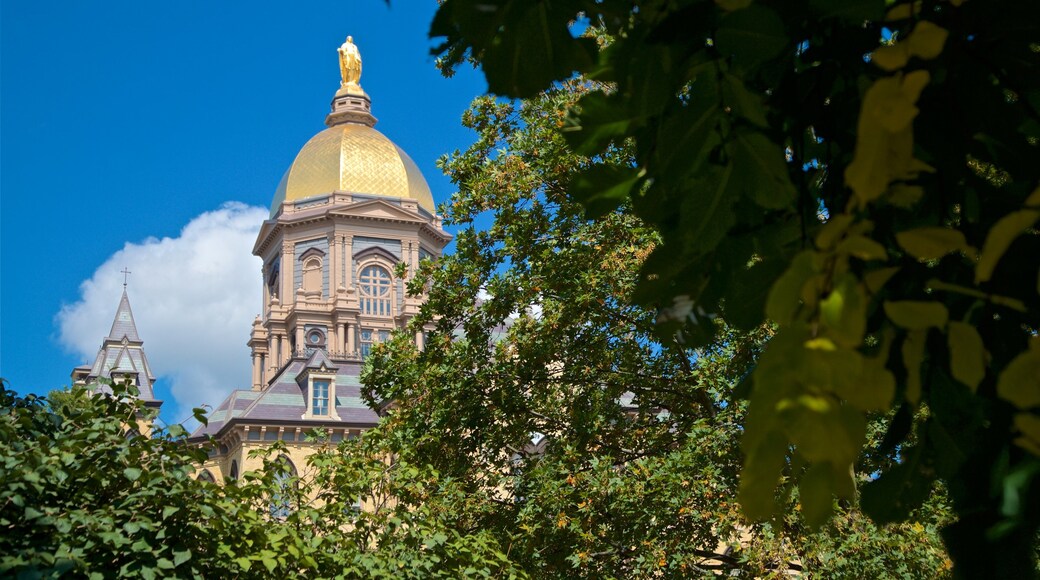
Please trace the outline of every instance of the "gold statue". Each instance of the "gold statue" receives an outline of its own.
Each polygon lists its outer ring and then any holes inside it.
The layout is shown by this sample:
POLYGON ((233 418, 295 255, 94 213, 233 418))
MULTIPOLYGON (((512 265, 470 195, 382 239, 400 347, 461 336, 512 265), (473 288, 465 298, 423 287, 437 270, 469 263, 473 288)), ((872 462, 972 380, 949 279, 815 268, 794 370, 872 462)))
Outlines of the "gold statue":
POLYGON ((352 36, 348 36, 345 42, 340 46, 338 50, 342 81, 343 86, 352 84, 359 86, 359 81, 362 69, 362 61, 357 47, 352 40, 352 36))

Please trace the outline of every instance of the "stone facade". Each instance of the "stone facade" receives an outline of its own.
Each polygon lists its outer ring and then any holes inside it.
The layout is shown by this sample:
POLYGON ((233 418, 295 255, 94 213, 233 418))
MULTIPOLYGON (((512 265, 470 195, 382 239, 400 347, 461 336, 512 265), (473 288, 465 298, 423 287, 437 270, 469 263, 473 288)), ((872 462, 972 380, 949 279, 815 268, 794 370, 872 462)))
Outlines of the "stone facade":
MULTIPOLYGON (((402 150, 375 129, 370 98, 356 85, 337 91, 325 123, 329 126, 305 144, 275 191, 271 218, 263 223, 252 252, 261 259, 262 312, 252 324, 249 343, 253 363, 249 389, 236 390, 209 415, 209 424, 194 431, 191 439, 200 442, 212 437, 216 445, 198 475, 220 483, 261 466, 261 460, 248 458, 249 452, 281 439, 287 446, 286 458, 300 471, 317 444, 304 441, 305 434, 313 430, 325 431, 331 443, 358 436, 378 422, 378 413, 363 402, 359 377, 362 362, 372 346, 408 324, 418 311, 423 299, 406 295, 405 286, 423 258, 437 259, 450 239, 434 210, 430 189, 415 165, 402 150)), ((421 347, 422 332, 416 332, 415 339, 421 347)))

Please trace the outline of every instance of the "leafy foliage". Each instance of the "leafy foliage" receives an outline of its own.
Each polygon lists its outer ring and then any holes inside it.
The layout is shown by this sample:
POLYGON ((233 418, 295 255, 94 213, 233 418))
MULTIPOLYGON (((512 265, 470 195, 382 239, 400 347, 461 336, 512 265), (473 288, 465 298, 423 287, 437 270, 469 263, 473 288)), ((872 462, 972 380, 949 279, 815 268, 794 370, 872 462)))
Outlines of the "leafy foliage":
MULTIPOLYGON (((461 227, 453 254, 422 264, 410 291, 427 291, 427 300, 413 330, 432 327, 424 349, 416 349, 409 331, 376 348, 362 378, 374 402, 392 400, 391 412, 378 429, 363 438, 403 464, 420 467, 429 479, 421 493, 396 493, 399 502, 455 531, 481 530, 490 535, 516 568, 533 577, 690 577, 722 571, 769 577, 803 569, 825 576, 876 576, 883 562, 914 576, 941 577, 948 563, 932 522, 947 521, 942 498, 912 518, 918 523, 878 529, 848 505, 839 506, 840 529, 857 531, 848 542, 831 542, 809 532, 800 511, 761 526, 743 519, 737 502, 740 434, 747 407, 733 392, 748 373, 772 330, 768 325, 740 333, 714 319, 720 341, 695 351, 673 338, 663 341, 655 331, 656 311, 632 303, 641 267, 661 240, 626 204, 591 221, 569 196, 568 183, 595 168, 607 177, 632 162, 630 149, 616 146, 595 160, 571 152, 561 134, 569 108, 590 89, 582 82, 565 82, 537 97, 514 103, 478 97, 463 122, 478 135, 473 146, 442 159, 443 168, 460 189, 443 209, 445 220, 461 227)), ((867 458, 864 469, 876 469, 879 463, 867 458)))
MULTIPOLYGON (((879 522, 903 519, 924 501, 936 480, 944 481, 960 520, 942 532, 961 575, 1035 576, 1034 545, 1040 518, 1040 420, 1036 413, 1040 395, 1040 279, 1036 223, 1040 216, 1040 84, 1037 4, 1025 2, 938 1, 908 2, 814 0, 796 3, 696 0, 634 4, 623 0, 545 2, 446 0, 434 21, 430 35, 446 39, 437 51, 448 70, 469 58, 484 67, 492 93, 525 98, 581 73, 597 87, 567 110, 564 130, 572 152, 607 159, 622 146, 631 154, 608 169, 587 165, 562 186, 594 216, 604 216, 623 203, 660 234, 632 295, 634 302, 659 309, 659 339, 679 337, 688 349, 724 340, 712 316, 723 316, 739 329, 750 330, 769 318, 778 329, 756 366, 744 430, 740 498, 744 513, 757 520, 777 514, 792 486, 799 486, 806 518, 817 527, 829 520, 834 498, 857 501, 856 463, 868 443, 868 425, 877 412, 898 410, 878 452, 891 460, 863 486, 863 507, 879 522), (590 60, 582 23, 590 25, 603 48, 590 60)), ((677 381, 674 388, 694 401, 698 392, 677 381)))
POLYGON ((360 442, 346 442, 341 449, 324 447, 304 474, 292 474, 280 457, 284 448, 277 444, 263 451, 264 468, 224 487, 193 479, 194 467, 206 458, 206 449, 186 442, 184 430, 175 425, 148 438, 132 431, 139 418, 149 418, 132 387, 112 385, 112 396, 92 396, 81 388, 58 392, 61 403, 52 407, 44 397, 19 397, 0 384, 0 575, 30 578, 69 575, 92 577, 337 577, 350 578, 511 577, 505 559, 484 532, 462 533, 445 528, 425 513, 390 504, 363 513, 351 507, 357 499, 387 498, 386 492, 405 497, 428 481, 427 474, 399 463, 389 470, 383 456, 366 455, 360 442))

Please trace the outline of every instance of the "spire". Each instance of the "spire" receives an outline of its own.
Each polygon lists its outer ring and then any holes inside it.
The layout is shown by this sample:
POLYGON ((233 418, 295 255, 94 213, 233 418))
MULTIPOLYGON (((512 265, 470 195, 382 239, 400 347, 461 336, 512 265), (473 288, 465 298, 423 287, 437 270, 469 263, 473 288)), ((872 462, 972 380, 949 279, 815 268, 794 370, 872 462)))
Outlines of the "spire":
POLYGON ((141 342, 130 306, 126 289, 124 284, 124 290, 109 334, 106 340, 120 341, 125 337, 128 341, 135 342, 141 342))
POLYGON ((130 378, 140 391, 140 397, 150 406, 157 407, 162 403, 155 399, 153 385, 156 379, 151 369, 143 348, 143 342, 138 333, 125 286, 121 298, 109 335, 105 337, 93 365, 87 370, 77 368, 80 378, 88 385, 97 383, 99 379, 130 378))
POLYGON ((360 53, 351 36, 347 36, 346 40, 338 49, 340 71, 341 75, 341 84, 332 101, 330 114, 326 118, 325 124, 330 127, 344 123, 355 123, 373 127, 377 120, 371 113, 371 99, 360 86, 359 81, 361 76, 362 64, 360 53))

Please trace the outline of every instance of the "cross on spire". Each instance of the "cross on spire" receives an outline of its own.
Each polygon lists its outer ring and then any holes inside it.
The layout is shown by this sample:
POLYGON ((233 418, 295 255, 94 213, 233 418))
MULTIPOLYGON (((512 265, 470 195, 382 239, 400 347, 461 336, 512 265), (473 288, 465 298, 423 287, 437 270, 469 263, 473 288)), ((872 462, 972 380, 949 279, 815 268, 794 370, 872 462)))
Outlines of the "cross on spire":
POLYGON ((124 266, 123 270, 120 272, 124 274, 124 284, 123 282, 124 290, 127 286, 127 276, 133 272, 130 271, 124 266))

